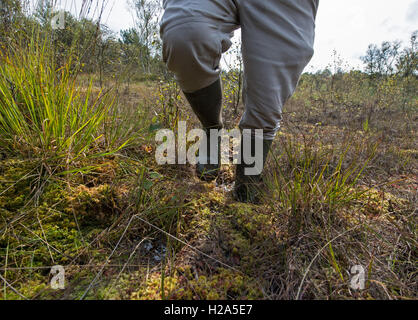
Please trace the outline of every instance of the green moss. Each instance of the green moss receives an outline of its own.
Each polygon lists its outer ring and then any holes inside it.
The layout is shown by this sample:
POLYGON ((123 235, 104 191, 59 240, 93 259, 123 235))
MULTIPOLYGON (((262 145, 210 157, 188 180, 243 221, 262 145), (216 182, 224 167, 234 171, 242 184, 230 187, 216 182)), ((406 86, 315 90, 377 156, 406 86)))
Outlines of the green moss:
POLYGON ((24 297, 29 299, 29 298, 37 296, 38 300, 39 299, 43 298, 42 294, 48 286, 44 281, 40 280, 35 280, 29 279, 18 288, 18 292, 22 295, 20 295, 11 290, 6 290, 6 292, 3 290, 0 291, 0 300, 22 300, 24 297))
MULTIPOLYGON (((374 188, 370 189, 365 189, 366 191, 360 196, 358 200, 360 208, 359 208, 361 213, 370 218, 377 219, 389 219, 396 218, 396 215, 393 215, 394 212, 400 211, 407 206, 408 202, 407 200, 397 197, 388 192, 380 191, 374 188)), ((349 219, 353 219, 355 215, 348 213, 349 219)))
MULTIPOLYGON (((84 257, 79 253, 89 244, 85 241, 90 229, 89 225, 94 222, 96 226, 108 225, 115 216, 113 209, 118 198, 107 184, 94 188, 89 188, 81 186, 72 190, 65 184, 54 180, 48 181, 37 203, 28 201, 34 196, 30 193, 34 183, 34 177, 22 179, 30 170, 30 166, 26 161, 10 160, 0 161, 0 213, 2 218, 0 222, 0 229, 4 230, 0 236, 0 265, 10 268, 6 274, 8 280, 24 295, 30 297, 49 285, 49 271, 48 266, 74 264, 73 257, 78 257, 78 263, 84 257)), ((97 248, 91 246, 87 251, 90 258, 95 256, 99 260, 103 258, 103 253, 96 255, 97 248)), ((10 289, 5 293, 10 298, 20 298, 14 296, 10 289)), ((97 232, 104 231, 102 226, 97 232)))
POLYGON ((119 198, 114 189, 113 189, 107 184, 89 188, 83 185, 77 186, 67 198, 68 206, 64 211, 74 213, 82 226, 106 226, 110 224, 117 215, 116 209, 119 198))
MULTIPOLYGON (((193 274, 190 266, 178 268, 174 275, 165 277, 164 281, 165 299, 183 300, 202 299, 206 300, 233 299, 241 300, 242 299, 258 299, 262 298, 262 294, 255 280, 245 276, 233 270, 219 269, 217 273, 208 275, 201 275, 196 278, 193 274)), ((161 273, 154 273, 141 289, 131 295, 131 299, 153 300, 162 298, 161 277, 161 273)))
POLYGON ((23 207, 30 196, 31 191, 30 184, 30 179, 27 177, 33 169, 29 161, 18 160, 14 159, 8 159, 6 160, 0 161, 0 208, 2 208, 2 216, 10 216, 12 212, 23 207))

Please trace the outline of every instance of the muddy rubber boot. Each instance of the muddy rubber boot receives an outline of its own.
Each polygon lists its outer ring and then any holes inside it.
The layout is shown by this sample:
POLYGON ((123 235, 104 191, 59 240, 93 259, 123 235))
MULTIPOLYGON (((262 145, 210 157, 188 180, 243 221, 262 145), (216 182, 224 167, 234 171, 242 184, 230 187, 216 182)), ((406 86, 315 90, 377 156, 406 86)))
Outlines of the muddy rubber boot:
MULTIPOLYGON (((236 174, 234 192, 234 196, 237 201, 245 203, 251 203, 256 204, 260 202, 261 193, 260 193, 263 181, 262 178, 262 173, 255 175, 245 175, 245 168, 253 168, 255 165, 248 165, 244 163, 243 155, 243 138, 241 138, 241 144, 240 157, 241 163, 236 165, 236 174)), ((263 143, 263 155, 262 166, 261 171, 263 170, 268 154, 272 144, 272 140, 258 139, 253 136, 251 138, 251 153, 253 157, 255 154, 255 143, 263 143)))
POLYGON ((222 103, 222 88, 220 79, 219 79, 209 86, 192 93, 188 93, 184 92, 184 94, 196 115, 200 121, 207 136, 207 151, 205 155, 202 156, 206 158, 206 163, 198 163, 196 166, 196 174, 201 180, 210 182, 216 179, 218 175, 220 167, 220 145, 218 141, 218 153, 217 157, 218 159, 217 164, 210 163, 210 152, 211 148, 210 137, 210 129, 217 129, 219 130, 223 128, 221 113, 222 103))

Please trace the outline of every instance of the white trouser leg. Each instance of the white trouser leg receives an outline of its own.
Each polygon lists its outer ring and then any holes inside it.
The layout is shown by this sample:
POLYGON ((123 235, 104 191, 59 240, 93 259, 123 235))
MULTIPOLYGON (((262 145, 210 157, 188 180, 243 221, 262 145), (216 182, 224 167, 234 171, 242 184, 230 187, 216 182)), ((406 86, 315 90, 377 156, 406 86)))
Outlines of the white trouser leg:
POLYGON ((318 4, 318 0, 278 0, 274 1, 242 0, 240 8, 240 17, 242 33, 242 50, 244 65, 244 87, 243 98, 245 106, 245 111, 240 124, 240 129, 264 129, 264 135, 266 139, 273 139, 280 126, 282 107, 294 92, 301 74, 313 55, 315 19, 318 4))

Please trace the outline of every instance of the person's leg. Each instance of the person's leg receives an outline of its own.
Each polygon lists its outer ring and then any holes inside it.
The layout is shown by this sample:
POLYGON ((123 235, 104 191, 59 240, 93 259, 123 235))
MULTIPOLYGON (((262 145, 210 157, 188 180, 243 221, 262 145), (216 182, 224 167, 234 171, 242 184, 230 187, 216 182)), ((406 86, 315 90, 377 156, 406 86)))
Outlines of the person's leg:
MULTIPOLYGON (((220 70, 219 66, 222 53, 226 51, 231 45, 230 37, 233 30, 237 29, 236 16, 237 12, 233 0, 165 0, 165 11, 161 25, 161 35, 163 42, 163 59, 169 70, 173 72, 194 112, 197 116, 205 130, 222 128, 221 108, 222 104, 222 92, 221 83, 219 78, 220 70)), ((220 164, 209 164, 210 155, 207 151, 206 164, 200 162, 196 168, 198 176, 204 180, 215 180, 220 164)), ((208 151, 210 150, 210 143, 208 143, 208 151)))
POLYGON ((211 181, 217 178, 220 167, 220 149, 218 145, 218 153, 215 155, 210 154, 211 151, 210 130, 213 129, 221 130, 223 128, 221 112, 222 106, 222 88, 220 78, 212 84, 204 88, 192 93, 184 93, 192 109, 200 121, 206 133, 207 139, 207 147, 204 154, 199 154, 198 162, 196 165, 196 175, 202 180, 207 181, 211 181), (214 156, 217 158, 214 162, 214 156))
POLYGON ((163 44, 163 59, 169 70, 173 72, 183 91, 187 93, 192 93, 207 87, 219 79, 220 69, 219 65, 222 53, 228 50, 232 43, 230 39, 234 30, 239 28, 237 9, 235 5, 235 0, 164 0, 164 12, 160 26, 160 31, 163 44))
MULTIPOLYGON (((241 2, 239 8, 242 33, 242 50, 245 70, 243 99, 245 106, 245 111, 240 124, 240 129, 264 129, 264 147, 268 149, 280 126, 282 107, 294 92, 301 74, 313 55, 315 20, 319 0, 282 0, 270 1, 246 0, 241 2)), ((254 199, 252 187, 261 180, 261 176, 247 176, 243 173, 246 164, 237 165, 237 174, 235 192, 239 201, 253 201, 254 199)), ((264 161, 269 150, 264 150, 264 161)))

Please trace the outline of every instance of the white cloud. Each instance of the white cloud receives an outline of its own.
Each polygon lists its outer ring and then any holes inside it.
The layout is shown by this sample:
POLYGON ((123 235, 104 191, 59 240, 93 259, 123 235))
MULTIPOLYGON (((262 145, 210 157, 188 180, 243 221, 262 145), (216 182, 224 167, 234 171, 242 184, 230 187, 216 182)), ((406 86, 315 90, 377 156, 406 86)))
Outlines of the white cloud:
POLYGON ((417 23, 418 19, 418 0, 415 0, 414 2, 409 5, 407 15, 407 20, 413 23, 417 23))
POLYGON ((365 53, 369 44, 374 43, 379 44, 384 41, 389 41, 400 40, 407 43, 412 32, 418 29, 418 20, 414 18, 417 14, 417 0, 400 0, 396 1, 390 0, 353 0, 349 1, 337 0, 320 0, 320 5, 317 20, 315 55, 308 69, 312 68, 316 69, 325 67, 331 61, 330 56, 333 50, 337 51, 339 55, 353 67, 361 67, 360 56, 365 53))

